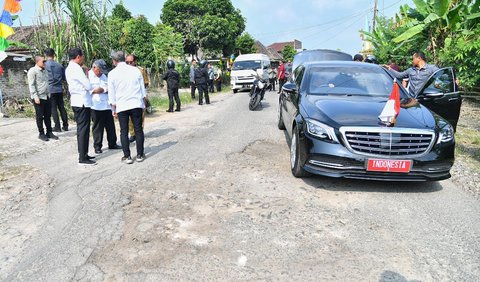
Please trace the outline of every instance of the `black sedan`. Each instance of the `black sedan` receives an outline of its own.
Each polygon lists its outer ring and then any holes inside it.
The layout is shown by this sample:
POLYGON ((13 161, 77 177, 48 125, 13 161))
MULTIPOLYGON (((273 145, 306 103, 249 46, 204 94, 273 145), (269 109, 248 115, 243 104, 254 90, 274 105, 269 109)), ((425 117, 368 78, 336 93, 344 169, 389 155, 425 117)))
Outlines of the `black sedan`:
MULTIPOLYGON (((382 123, 379 117, 391 94, 394 80, 388 71, 377 65, 364 63, 340 61, 303 63, 295 69, 295 81, 285 85, 279 98, 278 125, 279 129, 285 129, 290 140, 291 170, 294 176, 301 177, 316 174, 326 176, 378 180, 417 181, 446 179, 450 177, 450 170, 454 162, 454 129, 448 121, 421 104, 419 100, 428 100, 434 108, 438 98, 450 95, 444 91, 454 89, 449 84, 454 83, 453 73, 442 69, 438 75, 434 75, 428 85, 424 86, 425 92, 411 96, 404 88, 400 87, 401 107, 394 123, 390 124, 382 123)), ((445 99, 440 99, 438 107, 445 107, 442 103, 445 99)), ((450 116, 458 118, 458 113, 450 116)))

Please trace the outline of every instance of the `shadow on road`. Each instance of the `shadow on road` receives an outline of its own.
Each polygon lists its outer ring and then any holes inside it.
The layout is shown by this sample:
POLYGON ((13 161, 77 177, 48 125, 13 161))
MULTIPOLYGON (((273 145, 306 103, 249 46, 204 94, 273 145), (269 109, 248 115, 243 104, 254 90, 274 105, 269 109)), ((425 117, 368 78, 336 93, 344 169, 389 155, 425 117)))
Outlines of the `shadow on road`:
POLYGON ((166 128, 162 129, 156 129, 145 133, 145 138, 154 138, 159 137, 165 135, 166 135, 171 132, 175 131, 175 129, 173 128, 166 128))
POLYGON ((149 158, 155 155, 160 152, 169 148, 172 146, 176 145, 178 142, 179 141, 170 141, 162 144, 153 146, 149 146, 145 148, 145 153, 148 158, 149 158))

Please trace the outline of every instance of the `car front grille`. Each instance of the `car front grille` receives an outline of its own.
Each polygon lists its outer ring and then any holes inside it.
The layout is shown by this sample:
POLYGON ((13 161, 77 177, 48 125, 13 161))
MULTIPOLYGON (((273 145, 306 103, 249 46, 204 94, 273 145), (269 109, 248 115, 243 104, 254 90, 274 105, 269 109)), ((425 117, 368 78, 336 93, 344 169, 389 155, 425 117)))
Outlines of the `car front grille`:
POLYGON ((406 157, 415 157, 423 155, 429 152, 435 141, 435 132, 428 130, 423 130, 403 128, 389 128, 359 127, 342 127, 340 130, 348 148, 353 152, 359 154, 376 157, 391 157, 395 158, 406 157))

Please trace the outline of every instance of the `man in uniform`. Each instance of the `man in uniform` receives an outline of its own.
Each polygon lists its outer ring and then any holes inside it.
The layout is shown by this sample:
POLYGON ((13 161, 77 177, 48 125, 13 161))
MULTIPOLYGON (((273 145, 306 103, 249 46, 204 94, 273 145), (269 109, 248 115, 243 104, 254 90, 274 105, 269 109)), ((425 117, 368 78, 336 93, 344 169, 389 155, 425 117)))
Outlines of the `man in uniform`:
POLYGON ((208 73, 207 66, 208 62, 206 60, 202 60, 199 65, 199 66, 196 70, 195 68, 195 73, 194 77, 195 79, 195 83, 198 89, 199 93, 199 105, 203 105, 203 94, 205 94, 205 98, 206 104, 210 104, 210 102, 208 92, 208 84, 207 86, 208 78, 208 73))
POLYGON ((173 112, 174 102, 175 99, 176 107, 175 111, 180 111, 181 104, 178 92, 180 77, 180 75, 176 69, 175 71, 175 63, 172 59, 167 61, 167 66, 168 70, 163 76, 163 80, 167 80, 167 89, 169 100, 169 107, 167 111, 168 112, 173 112))

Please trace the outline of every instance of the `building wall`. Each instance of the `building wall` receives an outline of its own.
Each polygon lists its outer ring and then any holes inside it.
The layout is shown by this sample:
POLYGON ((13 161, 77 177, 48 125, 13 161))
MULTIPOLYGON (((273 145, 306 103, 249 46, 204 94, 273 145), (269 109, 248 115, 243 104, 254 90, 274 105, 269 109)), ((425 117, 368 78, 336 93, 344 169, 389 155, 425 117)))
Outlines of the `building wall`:
POLYGON ((0 86, 4 99, 9 98, 17 97, 17 99, 28 98, 30 97, 27 81, 27 73, 28 69, 34 65, 33 59, 29 57, 16 57, 10 56, 0 63, 4 71, 4 75, 0 77, 0 86))

